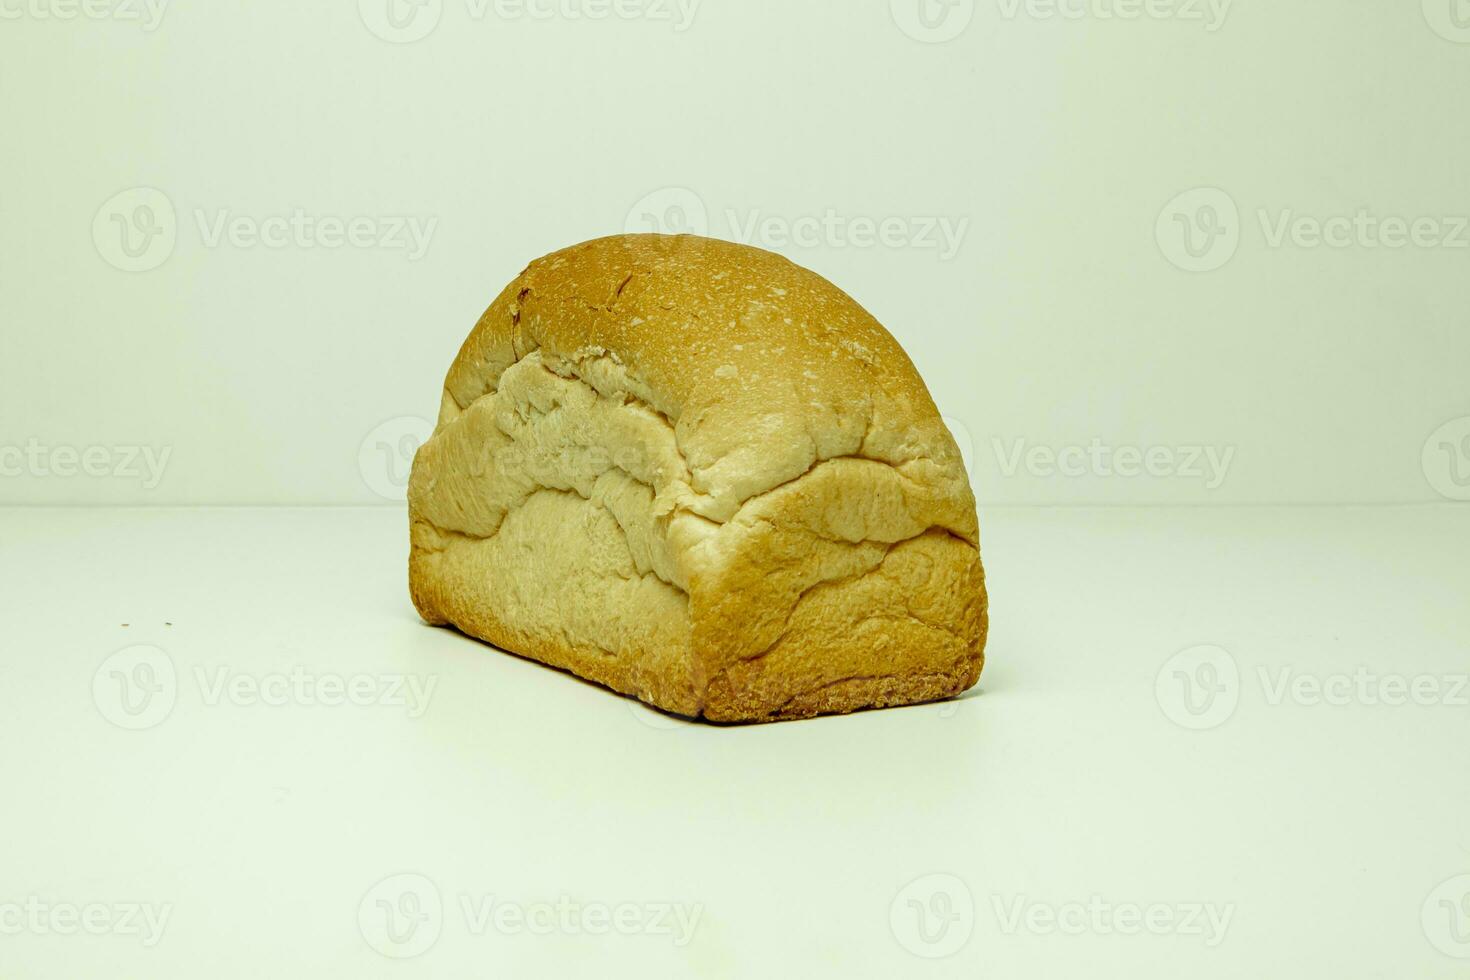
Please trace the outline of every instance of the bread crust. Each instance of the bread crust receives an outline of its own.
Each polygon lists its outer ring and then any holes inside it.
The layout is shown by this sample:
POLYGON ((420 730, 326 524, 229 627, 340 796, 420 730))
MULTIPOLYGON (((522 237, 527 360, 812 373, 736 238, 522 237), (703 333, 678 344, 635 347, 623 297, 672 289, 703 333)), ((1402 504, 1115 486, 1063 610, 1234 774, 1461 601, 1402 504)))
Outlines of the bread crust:
POLYGON ((764 250, 691 236, 630 235, 594 240, 538 259, 505 288, 477 323, 448 372, 436 431, 417 454, 410 484, 410 594, 423 617, 600 683, 670 712, 722 722, 765 721, 943 699, 973 686, 982 670, 988 618, 974 501, 958 450, 907 354, 872 316, 825 279, 764 250))

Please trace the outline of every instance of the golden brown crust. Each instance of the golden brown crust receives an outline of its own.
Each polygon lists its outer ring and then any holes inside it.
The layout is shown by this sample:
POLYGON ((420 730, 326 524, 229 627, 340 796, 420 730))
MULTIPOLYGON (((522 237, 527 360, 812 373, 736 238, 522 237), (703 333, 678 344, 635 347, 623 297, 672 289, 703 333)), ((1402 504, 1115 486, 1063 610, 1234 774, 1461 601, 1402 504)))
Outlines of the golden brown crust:
POLYGON ((410 578, 415 603, 429 622, 448 623, 505 648, 567 669, 672 711, 727 721, 768 720, 943 698, 973 685, 983 662, 986 610, 973 500, 957 449, 907 355, 868 313, 824 279, 769 252, 705 239, 643 235, 602 239, 549 255, 528 267, 486 310, 449 371, 438 429, 416 458, 410 493, 413 539, 410 578))

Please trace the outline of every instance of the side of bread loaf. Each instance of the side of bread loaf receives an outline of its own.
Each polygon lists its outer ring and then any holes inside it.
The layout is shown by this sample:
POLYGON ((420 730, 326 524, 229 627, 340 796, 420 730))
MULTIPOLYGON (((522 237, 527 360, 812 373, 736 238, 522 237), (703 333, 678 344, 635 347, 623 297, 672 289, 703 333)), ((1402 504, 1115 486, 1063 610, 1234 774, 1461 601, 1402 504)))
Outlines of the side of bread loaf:
POLYGON ((688 236, 635 235, 596 240, 541 258, 509 285, 481 317, 448 373, 437 428, 415 459, 410 491, 412 597, 423 617, 590 679, 669 711, 719 721, 762 721, 940 699, 969 688, 980 673, 988 618, 974 503, 959 452, 917 373, 897 342, 861 307, 821 277, 760 249, 688 236))

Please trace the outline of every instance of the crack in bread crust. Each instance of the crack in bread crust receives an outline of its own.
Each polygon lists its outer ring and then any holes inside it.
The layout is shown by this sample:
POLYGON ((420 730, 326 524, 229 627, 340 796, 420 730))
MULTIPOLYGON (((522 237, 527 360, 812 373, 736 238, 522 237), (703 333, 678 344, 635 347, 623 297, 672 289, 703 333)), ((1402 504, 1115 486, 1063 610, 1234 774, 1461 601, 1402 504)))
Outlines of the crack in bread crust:
MULTIPOLYGON (((545 349, 538 345, 521 353, 519 357, 486 381, 485 389, 466 404, 455 403, 458 412, 454 417, 440 422, 440 427, 450 424, 477 405, 500 394, 499 381, 505 374, 533 357, 542 356, 539 366, 552 376, 581 384, 598 396, 611 398, 615 395, 622 399, 621 405, 636 407, 661 420, 667 427, 674 453, 682 464, 683 486, 696 502, 689 510, 719 524, 730 523, 751 502, 801 480, 822 464, 839 459, 862 459, 893 467, 901 476, 906 466, 934 462, 923 456, 914 456, 899 462, 864 454, 860 451, 823 456, 815 455, 810 464, 801 472, 756 490, 733 503, 734 512, 725 517, 712 516, 708 511, 718 506, 711 496, 696 490, 698 476, 692 469, 678 439, 677 420, 640 395, 634 387, 609 390, 588 381, 585 363, 603 361, 625 370, 614 354, 562 358, 557 354, 559 371, 544 362, 545 349)), ((874 423, 870 415, 864 419, 864 432, 868 431, 874 423)), ((951 529, 958 536, 965 537, 964 531, 951 529)), ((453 393, 446 389, 446 396, 453 399, 453 393)))

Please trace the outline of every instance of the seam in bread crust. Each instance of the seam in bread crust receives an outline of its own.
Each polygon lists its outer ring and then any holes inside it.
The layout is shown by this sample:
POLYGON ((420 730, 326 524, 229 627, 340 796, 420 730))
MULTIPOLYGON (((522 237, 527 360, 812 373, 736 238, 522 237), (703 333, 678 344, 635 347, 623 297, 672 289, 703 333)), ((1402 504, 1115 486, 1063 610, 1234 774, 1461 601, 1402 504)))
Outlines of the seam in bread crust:
MULTIPOLYGON (((752 492, 733 503, 733 511, 723 518, 706 512, 715 505, 712 497, 695 489, 698 477, 679 443, 676 417, 663 411, 632 389, 623 388, 615 390, 624 400, 624 404, 641 408, 662 421, 668 429, 674 450, 683 466, 684 484, 700 506, 689 511, 720 525, 733 521, 749 503, 803 479, 824 463, 839 459, 861 459, 892 467, 903 477, 905 468, 914 464, 935 462, 927 456, 915 455, 896 463, 890 460, 857 452, 814 457, 805 470, 752 492)), ((455 405, 461 415, 470 410, 478 403, 498 395, 500 377, 533 355, 542 353, 545 349, 538 345, 520 352, 518 358, 485 380, 485 389, 465 405, 455 399, 455 405)), ((607 392, 589 383, 582 372, 569 369, 565 373, 554 370, 543 362, 542 368, 557 377, 582 384, 598 396, 607 397, 607 392)), ((570 358, 564 363, 581 363, 594 359, 604 359, 624 370, 623 366, 612 353, 600 353, 591 358, 586 357, 570 358)), ((865 434, 872 429, 873 419, 870 412, 863 421, 865 434)), ((958 537, 967 537, 960 529, 947 528, 958 537)), ((454 400, 453 393, 446 389, 446 395, 454 400)), ((453 419, 440 425, 452 424, 453 419)))

